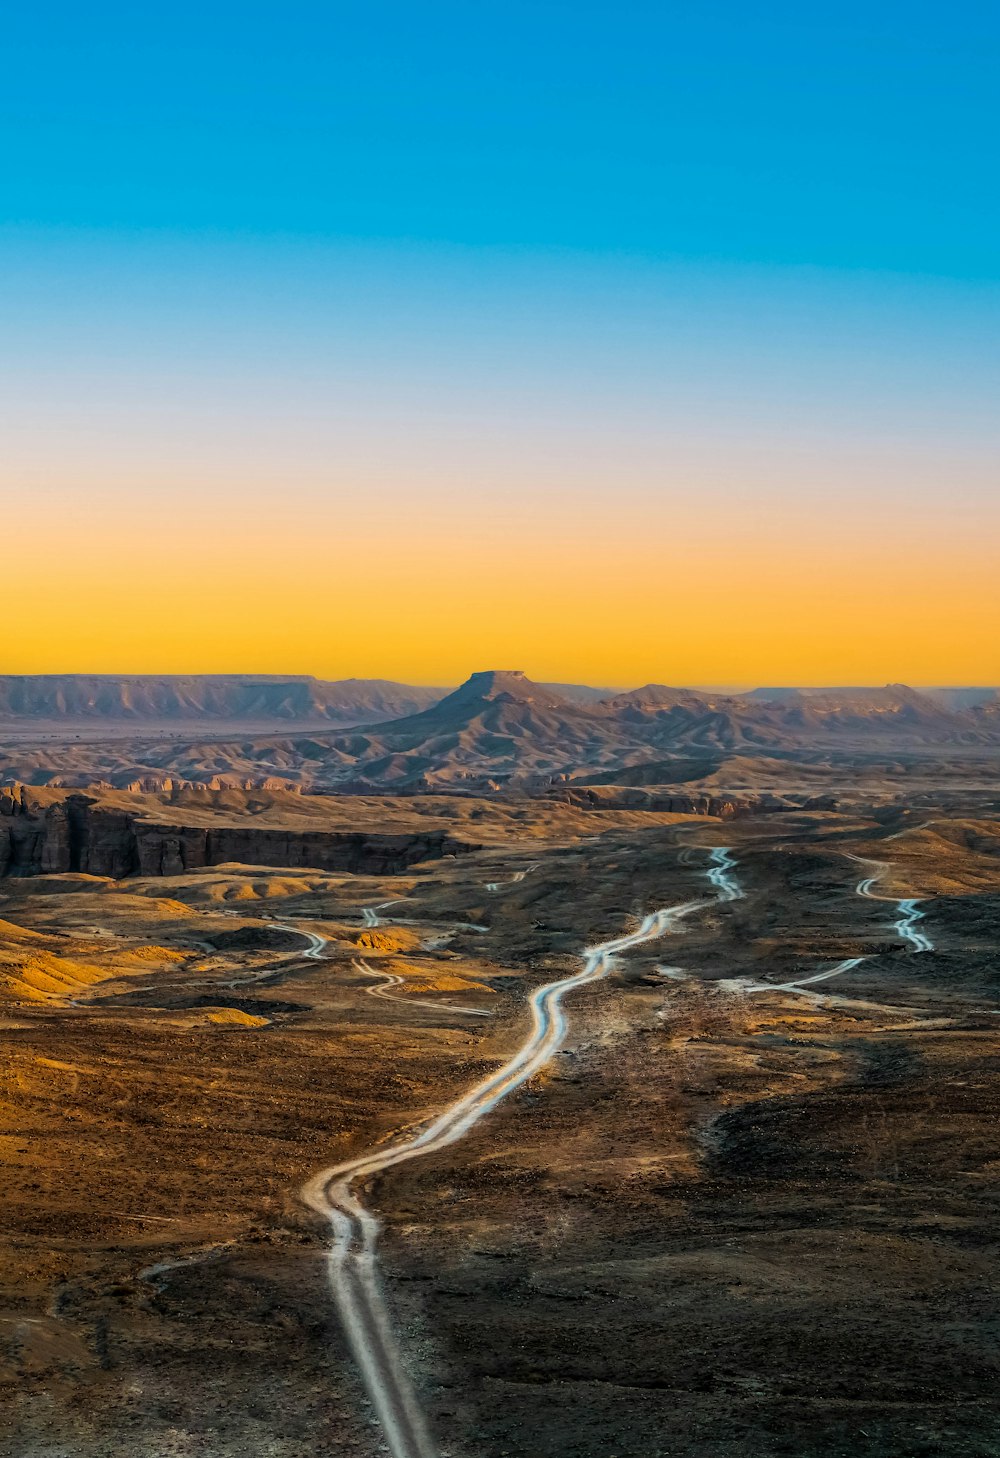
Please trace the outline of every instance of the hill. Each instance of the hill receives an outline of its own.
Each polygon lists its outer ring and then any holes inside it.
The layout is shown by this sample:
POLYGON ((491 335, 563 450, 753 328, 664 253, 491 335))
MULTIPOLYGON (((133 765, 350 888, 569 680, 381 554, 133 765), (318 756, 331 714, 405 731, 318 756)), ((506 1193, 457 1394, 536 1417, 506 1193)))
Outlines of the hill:
POLYGON ((440 698, 444 689, 407 685, 379 679, 320 680, 310 676, 252 675, 135 675, 0 675, 0 721, 123 721, 130 724, 219 721, 227 722, 328 721, 343 725, 397 718, 424 708, 440 698))
POLYGON ((578 687, 535 683, 518 670, 478 671, 450 694, 364 680, 332 685, 309 679, 156 680, 169 685, 172 698, 155 697, 147 679, 143 691, 121 695, 122 679, 103 708, 95 703, 89 712, 129 713, 129 738, 62 735, 62 742, 12 743, 0 752, 0 778, 36 784, 154 788, 171 782, 242 786, 283 785, 342 793, 413 793, 450 788, 477 793, 503 788, 530 793, 570 780, 610 774, 617 783, 678 785, 690 780, 694 761, 722 776, 735 755, 740 782, 753 779, 747 763, 759 760, 766 783, 774 785, 779 763, 846 765, 877 758, 894 779, 921 755, 939 767, 957 754, 979 756, 988 771, 1000 742, 1000 704, 985 700, 963 709, 901 684, 872 689, 766 690, 734 696, 656 685, 588 700, 578 687), (189 713, 194 703, 205 705, 201 721, 179 720, 159 733, 138 715, 172 705, 189 713), (290 716, 264 727, 248 721, 244 732, 211 717, 225 707, 290 716), (299 728, 304 705, 329 717, 299 728), (208 682, 228 688, 228 698, 211 697, 208 682), (394 703, 406 711, 385 718, 394 703), (280 721, 291 731, 273 732, 280 721))

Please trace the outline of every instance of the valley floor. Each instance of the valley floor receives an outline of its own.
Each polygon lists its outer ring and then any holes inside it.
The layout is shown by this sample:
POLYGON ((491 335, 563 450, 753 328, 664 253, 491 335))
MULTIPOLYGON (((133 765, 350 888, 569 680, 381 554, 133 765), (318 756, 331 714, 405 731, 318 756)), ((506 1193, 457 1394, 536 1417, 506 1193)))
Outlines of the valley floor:
POLYGON ((530 991, 579 970, 584 949, 634 929, 646 911, 696 903, 666 935, 622 951, 611 975, 568 994, 563 1049, 454 1144, 364 1180, 356 1192, 383 1223, 378 1252, 396 1341, 441 1458, 721 1458, 1000 1454, 996 1314, 1000 1072, 1000 824, 941 813, 882 824, 844 814, 798 813, 720 822, 668 816, 604 830, 598 815, 523 839, 514 821, 483 850, 381 877, 232 865, 158 878, 46 875, 0 882, 0 1018, 7 1056, 0 1113, 1 1217, 8 1237, 0 1263, 0 1453, 6 1458, 274 1458, 386 1452, 326 1283, 330 1228, 300 1194, 315 1173, 410 1133, 510 1058, 526 1038, 530 991), (733 898, 711 874, 728 846, 733 898), (910 900, 930 951, 904 934, 910 900))

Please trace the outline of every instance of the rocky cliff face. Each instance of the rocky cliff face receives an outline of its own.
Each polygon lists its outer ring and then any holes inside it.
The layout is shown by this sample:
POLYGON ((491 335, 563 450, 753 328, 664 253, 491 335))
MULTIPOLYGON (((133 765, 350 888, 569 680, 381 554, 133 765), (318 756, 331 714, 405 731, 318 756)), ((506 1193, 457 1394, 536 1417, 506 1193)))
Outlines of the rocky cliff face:
POLYGON ((45 873, 67 868, 71 857, 69 819, 65 804, 34 805, 25 795, 21 786, 0 788, 0 876, 45 873))
POLYGON ((302 867, 376 875, 398 873, 423 860, 466 853, 478 847, 441 832, 385 834, 337 831, 298 831, 256 826, 213 826, 160 823, 96 804, 84 795, 72 795, 46 804, 17 786, 0 789, 0 877, 76 871, 119 879, 130 875, 167 876, 228 862, 284 868, 302 867))
POLYGON ((693 814, 728 820, 734 816, 777 812, 791 809, 836 810, 836 798, 829 796, 798 796, 784 797, 771 794, 727 796, 704 793, 676 793, 670 787, 659 789, 634 786, 599 785, 585 787, 562 787, 551 792, 551 798, 586 809, 635 809, 680 814, 693 814))
MULTIPOLYGON (((142 824, 136 827, 134 844, 139 875, 177 875, 185 871, 232 862, 283 868, 312 868, 373 875, 400 873, 417 862, 470 852, 475 846, 438 833, 385 835, 343 832, 299 832, 268 829, 229 827, 216 828, 161 826, 142 824)), ((92 864, 79 867, 100 874, 115 874, 92 864)))

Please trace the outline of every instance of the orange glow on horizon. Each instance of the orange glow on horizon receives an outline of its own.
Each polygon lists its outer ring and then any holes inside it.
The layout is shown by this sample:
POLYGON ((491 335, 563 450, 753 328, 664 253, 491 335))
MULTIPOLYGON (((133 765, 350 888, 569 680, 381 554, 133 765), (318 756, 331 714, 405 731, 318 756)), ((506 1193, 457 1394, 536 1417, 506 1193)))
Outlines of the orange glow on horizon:
POLYGON ((8 627, 3 666, 10 672, 287 672, 452 684, 479 667, 518 666, 539 679, 601 683, 1000 683, 1000 496, 996 484, 996 290, 948 283, 619 260, 317 245, 99 237, 46 245, 27 235, 11 277, 0 466, 8 627))
POLYGON ((259 502, 235 520, 217 501, 192 521, 163 521, 156 510, 132 511, 87 529, 71 516, 38 528, 33 551, 7 541, 7 598, 20 609, 4 655, 6 672, 284 672, 450 684, 481 667, 521 667, 534 678, 626 686, 642 683, 986 683, 1000 680, 995 637, 1000 605, 993 538, 949 545, 944 525, 895 534, 847 519, 819 525, 805 515, 779 537, 771 519, 732 509, 725 534, 668 502, 654 513, 625 498, 618 513, 598 502, 571 519, 545 505, 492 528, 488 512, 458 513, 449 536, 433 510, 421 530, 410 515, 376 526, 377 508, 337 523, 337 512, 304 509, 270 517, 259 502))

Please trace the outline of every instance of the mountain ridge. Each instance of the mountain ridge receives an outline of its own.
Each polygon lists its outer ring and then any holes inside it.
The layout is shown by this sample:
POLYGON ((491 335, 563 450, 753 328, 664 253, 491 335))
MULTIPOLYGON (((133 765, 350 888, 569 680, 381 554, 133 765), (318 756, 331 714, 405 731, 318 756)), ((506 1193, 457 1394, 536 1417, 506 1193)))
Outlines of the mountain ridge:
MULTIPOLYGON (((499 789, 528 793, 588 776, 626 773, 636 783, 676 783, 693 759, 770 758, 919 754, 930 748, 978 751, 1000 745, 1000 705, 987 697, 957 708, 905 685, 802 692, 767 690, 764 696, 719 694, 652 684, 595 700, 572 695, 579 687, 535 683, 518 669, 479 670, 449 694, 427 689, 424 702, 415 705, 406 687, 355 681, 338 702, 382 710, 360 720, 299 726, 294 716, 259 732, 210 734, 211 716, 186 726, 187 738, 134 735, 128 744, 38 744, 0 750, 0 777, 50 785, 193 783, 287 784, 334 793, 411 793, 448 789, 493 793, 499 789), (394 693, 405 712, 386 716, 394 693)), ((288 678, 272 680, 288 714, 288 678)), ((263 680, 247 680, 255 693, 263 680)))
POLYGON ((144 721, 325 719, 339 723, 399 717, 429 705, 446 692, 443 688, 408 685, 385 679, 322 680, 309 675, 239 674, 144 675, 88 674, 43 674, 35 675, 0 675, 0 722, 80 720, 144 721))

